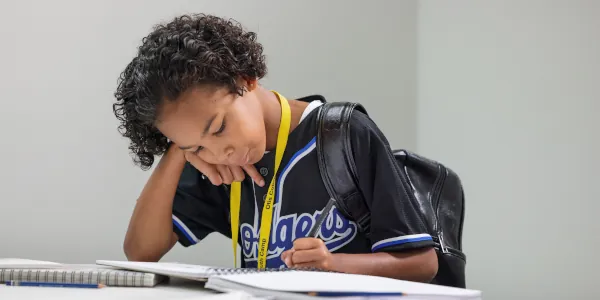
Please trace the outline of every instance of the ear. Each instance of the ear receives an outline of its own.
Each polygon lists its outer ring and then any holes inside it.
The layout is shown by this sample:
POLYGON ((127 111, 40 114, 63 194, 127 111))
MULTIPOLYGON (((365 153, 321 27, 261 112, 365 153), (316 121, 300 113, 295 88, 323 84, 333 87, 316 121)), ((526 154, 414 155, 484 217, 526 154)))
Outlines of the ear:
POLYGON ((258 80, 255 78, 249 79, 247 78, 245 79, 247 90, 250 92, 254 90, 258 87, 258 80))

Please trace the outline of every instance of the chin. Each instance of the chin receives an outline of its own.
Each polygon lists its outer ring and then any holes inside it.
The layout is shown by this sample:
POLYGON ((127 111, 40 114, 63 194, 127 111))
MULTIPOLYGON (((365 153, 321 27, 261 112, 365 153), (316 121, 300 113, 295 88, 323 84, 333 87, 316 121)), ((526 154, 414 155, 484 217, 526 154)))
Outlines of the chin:
POLYGON ((250 155, 249 164, 253 164, 252 165, 257 163, 263 158, 265 150, 262 147, 252 148, 250 155))
POLYGON ((250 159, 249 164, 253 164, 252 165, 257 163, 261 160, 264 155, 264 151, 263 151, 260 153, 254 154, 252 158, 250 159))

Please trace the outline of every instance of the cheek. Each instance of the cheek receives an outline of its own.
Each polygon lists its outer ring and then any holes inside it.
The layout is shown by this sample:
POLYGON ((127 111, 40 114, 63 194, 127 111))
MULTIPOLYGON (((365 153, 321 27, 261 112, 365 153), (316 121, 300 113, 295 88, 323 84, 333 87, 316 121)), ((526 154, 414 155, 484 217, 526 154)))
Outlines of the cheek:
POLYGON ((239 134, 236 135, 247 143, 262 143, 265 138, 265 131, 264 122, 262 116, 262 112, 260 108, 260 105, 257 100, 253 98, 247 99, 240 99, 240 102, 236 103, 236 109, 238 117, 238 128, 239 134))
POLYGON ((218 160, 215 155, 214 155, 208 151, 202 151, 198 153, 197 156, 205 162, 209 164, 213 164, 214 165, 223 163, 219 161, 218 160))
POLYGON ((236 135, 241 139, 239 140, 244 140, 246 144, 249 143, 257 143, 261 142, 264 137, 265 133, 264 124, 261 119, 251 115, 245 115, 240 119, 239 128, 239 134, 236 135))

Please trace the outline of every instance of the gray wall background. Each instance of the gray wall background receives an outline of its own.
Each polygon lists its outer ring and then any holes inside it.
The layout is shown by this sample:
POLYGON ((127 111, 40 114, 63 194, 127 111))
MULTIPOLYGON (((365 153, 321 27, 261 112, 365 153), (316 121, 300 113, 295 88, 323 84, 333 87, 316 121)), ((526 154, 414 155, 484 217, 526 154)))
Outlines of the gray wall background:
MULTIPOLYGON (((134 54, 140 41, 156 23, 182 13, 203 12, 232 17, 257 33, 268 54, 269 74, 262 83, 291 97, 320 93, 332 101, 361 101, 395 147, 413 149, 447 164, 462 176, 467 192, 467 216, 463 243, 468 256, 468 287, 484 290, 485 299, 530 299, 593 298, 592 285, 598 265, 593 254, 598 245, 596 170, 600 167, 598 129, 600 66, 600 5, 595 1, 425 1, 123 1, 0 1, 0 128, 3 140, 0 149, 0 257, 17 257, 87 264, 97 259, 125 259, 120 246, 137 196, 149 174, 134 167, 127 152, 127 141, 119 137, 111 107, 117 77, 134 54)), ((164 260, 226 266, 232 266, 229 240, 215 234, 190 250, 177 246, 164 260)))
POLYGON ((599 299, 593 287, 599 277, 597 254, 600 226, 596 216, 600 208, 597 171, 600 166, 600 119, 600 1, 529 1, 421 1, 418 13, 418 81, 417 149, 424 154, 444 161, 460 174, 466 187, 467 205, 464 238, 464 246, 468 254, 468 284, 484 290, 487 299, 599 299))
MULTIPOLYGON (((11 229, 0 232, 0 257, 25 257, 66 262, 92 262, 97 259, 124 259, 121 246, 133 206, 150 172, 143 172, 133 165, 127 150, 128 142, 115 131, 118 123, 112 112, 113 95, 119 74, 133 56, 141 40, 155 24, 183 13, 205 12, 234 18, 250 29, 257 31, 268 58, 269 73, 262 83, 290 97, 319 93, 332 100, 364 101, 395 144, 406 144, 416 148, 415 128, 416 2, 383 1, 376 6, 366 2, 324 1, 115 1, 90 1, 63 0, 59 1, 0 1, 0 34, 3 38, 0 54, 0 124, 3 140, 0 150, 0 185, 0 227, 11 229)), ((229 241, 216 233, 191 250, 178 245, 164 260, 233 266, 229 241)))

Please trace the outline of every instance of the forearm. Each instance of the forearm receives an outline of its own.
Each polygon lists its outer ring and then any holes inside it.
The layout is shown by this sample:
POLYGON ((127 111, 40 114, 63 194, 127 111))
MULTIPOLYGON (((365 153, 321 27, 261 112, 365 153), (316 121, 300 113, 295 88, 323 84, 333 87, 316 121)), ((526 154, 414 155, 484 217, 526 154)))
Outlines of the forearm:
POLYGON ((158 261, 164 254, 170 250, 176 241, 172 226, 172 211, 173 201, 180 176, 185 164, 185 159, 180 149, 172 148, 163 156, 141 193, 136 205, 130 221, 124 244, 124 250, 128 260, 158 261))
POLYGON ((438 266, 437 256, 434 249, 430 249, 426 250, 419 250, 394 253, 381 252, 379 253, 355 254, 348 254, 340 253, 332 254, 333 257, 331 270, 340 272, 380 276, 398 279, 422 282, 430 282, 435 276, 437 272, 438 266))

